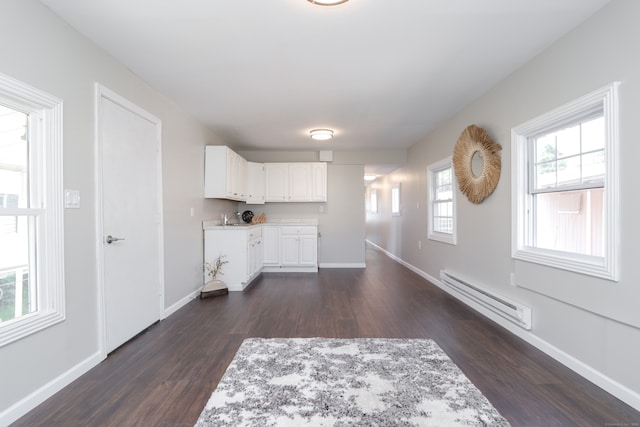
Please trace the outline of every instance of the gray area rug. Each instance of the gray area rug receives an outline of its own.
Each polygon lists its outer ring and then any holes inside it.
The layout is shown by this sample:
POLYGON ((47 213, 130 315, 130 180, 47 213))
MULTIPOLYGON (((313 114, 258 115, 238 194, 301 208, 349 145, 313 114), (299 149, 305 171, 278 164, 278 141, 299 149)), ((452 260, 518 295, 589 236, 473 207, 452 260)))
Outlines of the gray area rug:
POLYGON ((433 340, 421 339, 331 339, 319 338, 297 339, 266 339, 252 338, 244 341, 197 421, 196 427, 225 426, 486 426, 509 426, 507 422, 433 340))

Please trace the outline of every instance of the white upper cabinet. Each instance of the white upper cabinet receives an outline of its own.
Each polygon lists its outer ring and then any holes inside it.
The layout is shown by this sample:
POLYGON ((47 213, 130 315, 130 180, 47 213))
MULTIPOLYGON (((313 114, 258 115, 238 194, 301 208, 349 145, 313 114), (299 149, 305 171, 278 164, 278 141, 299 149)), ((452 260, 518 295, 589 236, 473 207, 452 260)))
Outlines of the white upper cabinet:
POLYGON ((327 186, 327 167, 326 163, 316 162, 309 162, 307 163, 265 163, 265 198, 266 202, 323 202, 327 200, 326 188, 327 186))
POLYGON ((265 204, 265 178, 264 165, 263 163, 247 162, 247 193, 246 204, 265 204))
POLYGON ((233 159, 233 167, 231 171, 232 181, 232 185, 233 195, 239 199, 239 200, 246 201, 247 197, 247 166, 248 162, 242 157, 235 152, 231 151, 233 159))
POLYGON ((311 200, 311 163, 289 163, 289 202, 305 202, 311 200))
POLYGON ((265 202, 287 202, 289 195, 289 180, 288 163, 265 163, 265 202))
POLYGON ((204 198, 219 198, 245 202, 249 204, 263 204, 267 202, 327 202, 327 164, 323 162, 269 163, 261 163, 249 162, 241 156, 226 146, 206 146, 205 151, 205 181, 204 198))
POLYGON ((209 198, 220 198, 241 201, 246 201, 247 161, 232 150, 225 146, 207 146, 205 149, 205 174, 204 197, 209 198))
POLYGON ((327 163, 319 162, 311 163, 311 201, 316 202, 327 202, 327 163))

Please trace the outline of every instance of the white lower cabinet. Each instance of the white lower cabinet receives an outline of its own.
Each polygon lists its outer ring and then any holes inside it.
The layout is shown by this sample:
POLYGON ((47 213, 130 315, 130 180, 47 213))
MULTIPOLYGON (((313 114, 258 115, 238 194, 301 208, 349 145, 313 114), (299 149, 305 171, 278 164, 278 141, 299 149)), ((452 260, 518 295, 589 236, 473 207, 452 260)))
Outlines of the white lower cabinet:
POLYGON ((284 226, 271 227, 270 238, 265 235, 265 271, 317 271, 318 267, 317 258, 317 226, 302 226, 282 225, 284 226), (267 264, 268 257, 270 258, 267 264))
POLYGON ((258 237, 250 240, 248 244, 248 267, 247 272, 249 277, 253 277, 257 276, 260 272, 263 266, 263 251, 262 237, 258 237))
POLYGON ((286 266, 315 266, 317 263, 317 238, 313 235, 308 235, 304 234, 300 235, 292 234, 283 234, 281 238, 281 265, 286 266))
MULTIPOLYGON (((252 226, 217 226, 204 229, 205 242, 204 249, 204 262, 214 263, 217 258, 222 255, 227 263, 222 266, 222 273, 216 278, 227 283, 229 291, 242 291, 262 272, 318 272, 317 251, 317 225, 311 225, 254 225, 252 226)), ((204 277, 205 283, 212 279, 205 272, 204 277)))
MULTIPOLYGON (((229 262, 221 267, 222 274, 216 277, 226 283, 230 291, 241 291, 248 286, 255 277, 261 272, 263 259, 262 230, 261 226, 244 226, 240 227, 218 227, 205 230, 204 262, 215 262, 219 255, 224 255, 223 260, 229 262)), ((205 272, 204 279, 205 283, 211 279, 205 272)))
POLYGON ((264 226, 262 231, 263 235, 263 252, 264 256, 263 261, 265 267, 270 266, 280 266, 280 244, 279 227, 275 226, 264 226))

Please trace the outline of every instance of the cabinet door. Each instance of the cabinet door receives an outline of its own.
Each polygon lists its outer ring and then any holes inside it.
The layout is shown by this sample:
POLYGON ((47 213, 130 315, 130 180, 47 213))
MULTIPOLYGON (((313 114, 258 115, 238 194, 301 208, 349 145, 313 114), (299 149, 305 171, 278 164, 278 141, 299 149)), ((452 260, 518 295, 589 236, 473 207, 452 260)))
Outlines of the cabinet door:
POLYGON ((264 169, 264 163, 247 162, 247 204, 265 204, 265 185, 264 178, 265 174, 264 169))
POLYGON ((227 192, 228 198, 235 200, 244 201, 246 200, 246 177, 247 161, 238 154, 231 150, 228 150, 227 157, 228 172, 227 175, 227 192))
POLYGON ((299 240, 297 235, 287 235, 283 234, 281 237, 281 265, 299 265, 299 245, 298 240, 299 240))
POLYGON ((279 228, 275 227, 265 226, 263 229, 263 265, 280 265, 279 240, 279 228))
POLYGON ((289 189, 288 168, 288 164, 284 163, 265 163, 265 201, 270 202, 284 202, 288 201, 289 189))
POLYGON ((312 163, 311 168, 311 201, 318 202, 327 202, 327 163, 312 163))
POLYGON ((234 195, 242 201, 246 201, 246 197, 247 189, 246 191, 247 182, 246 178, 247 172, 247 162, 244 158, 239 155, 234 153, 235 155, 234 186, 234 195))
POLYGON ((248 255, 247 272, 247 276, 250 277, 254 275, 257 271, 257 267, 256 240, 253 240, 248 243, 247 253, 248 255))
POLYGON ((229 197, 227 191, 227 173, 228 169, 227 156, 227 146, 207 146, 205 149, 205 171, 204 198, 225 198, 229 197))
POLYGON ((299 246, 298 249, 298 261, 299 265, 310 266, 317 266, 317 235, 300 235, 298 241, 299 246))
POLYGON ((257 273, 263 268, 264 264, 264 255, 263 242, 262 237, 255 242, 255 268, 254 273, 257 273))
POLYGON ((242 201, 246 201, 246 160, 232 150, 225 146, 206 146, 205 151, 205 197, 212 198, 218 198, 242 201))
POLYGON ((289 166, 289 201, 294 202, 300 202, 311 201, 311 188, 312 172, 310 163, 291 163, 289 166))
POLYGON ((229 199, 234 199, 238 197, 236 192, 237 184, 236 185, 237 173, 237 157, 236 153, 231 150, 227 149, 226 152, 226 156, 227 172, 225 178, 225 193, 229 199))

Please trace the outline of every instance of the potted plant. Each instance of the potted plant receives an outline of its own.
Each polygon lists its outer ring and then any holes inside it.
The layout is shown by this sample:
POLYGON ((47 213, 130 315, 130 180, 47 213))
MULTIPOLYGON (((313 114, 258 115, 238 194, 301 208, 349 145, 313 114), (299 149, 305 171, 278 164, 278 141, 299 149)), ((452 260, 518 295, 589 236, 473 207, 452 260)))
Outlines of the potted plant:
POLYGON ((211 280, 205 283, 201 291, 200 297, 201 299, 209 297, 228 294, 228 289, 225 283, 217 278, 218 275, 224 275, 221 270, 223 265, 229 262, 222 259, 226 256, 221 254, 214 262, 205 262, 204 267, 211 279, 211 280))

